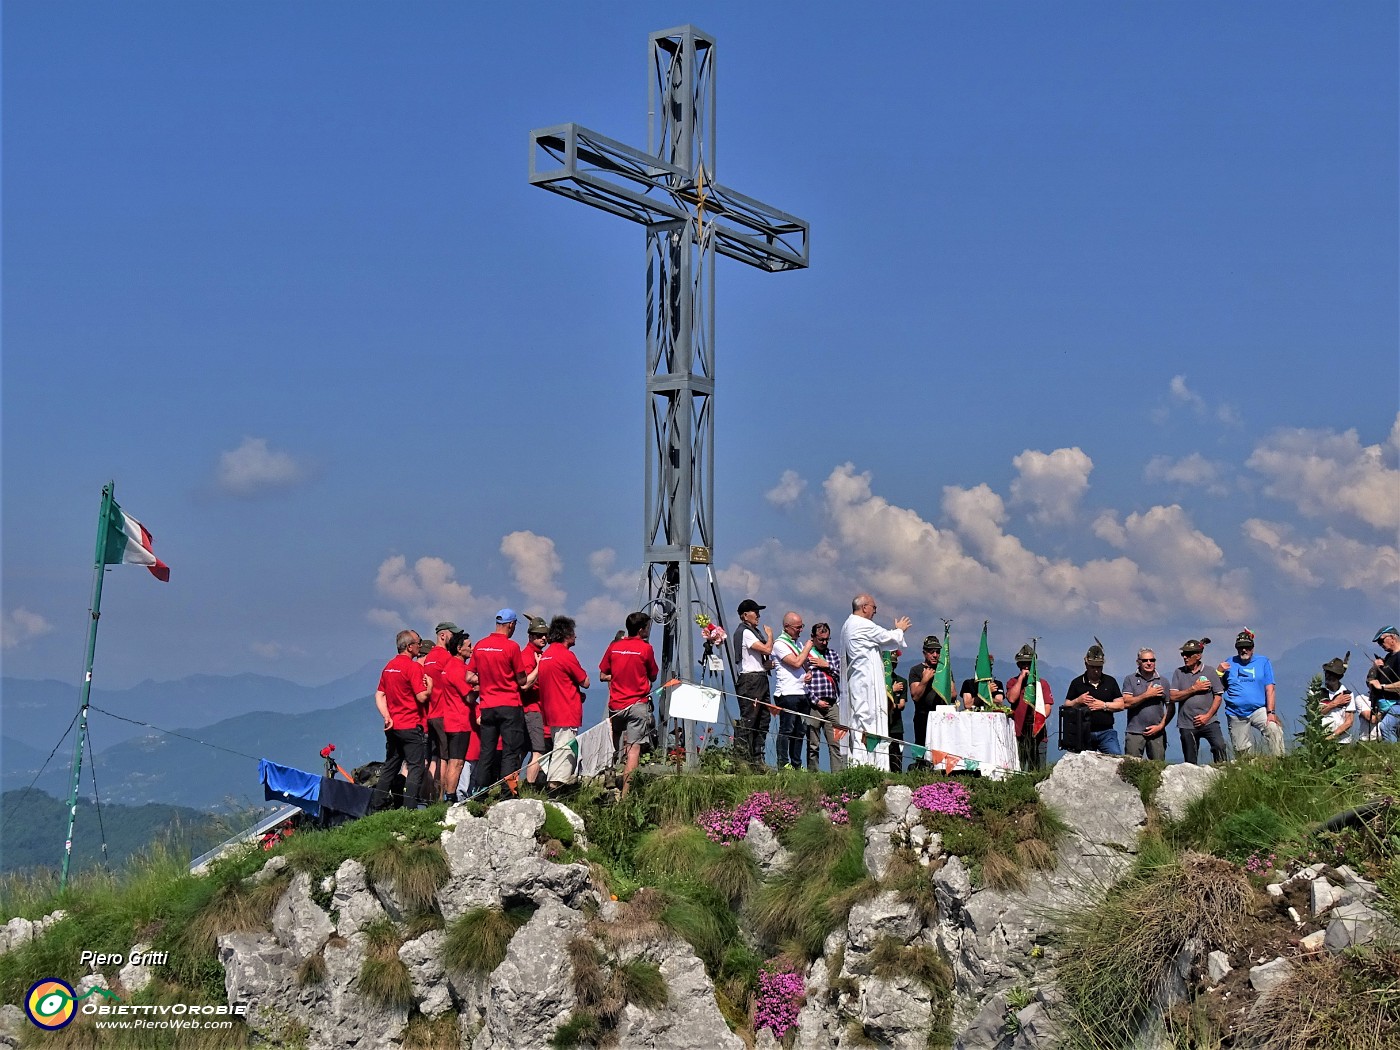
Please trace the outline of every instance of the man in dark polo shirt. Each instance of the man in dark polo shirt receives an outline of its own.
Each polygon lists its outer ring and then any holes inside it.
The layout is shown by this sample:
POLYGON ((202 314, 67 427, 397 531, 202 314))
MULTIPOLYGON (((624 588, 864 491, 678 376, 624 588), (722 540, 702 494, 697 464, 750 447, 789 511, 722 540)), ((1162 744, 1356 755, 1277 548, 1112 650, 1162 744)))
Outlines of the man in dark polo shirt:
POLYGON ((474 794, 484 791, 502 777, 519 771, 524 758, 527 740, 520 690, 526 676, 518 670, 521 649, 512 639, 518 617, 512 609, 504 608, 496 614, 494 630, 474 646, 470 668, 478 675, 478 711, 480 754, 473 767, 471 789, 474 794), (497 751, 498 739, 502 744, 502 751, 497 751))
POLYGON ((1217 671, 1203 664, 1203 652, 1210 639, 1188 639, 1180 649, 1184 664, 1172 673, 1170 694, 1172 701, 1180 705, 1178 723, 1184 762, 1199 765, 1199 746, 1202 738, 1210 745, 1212 765, 1222 763, 1227 757, 1223 733, 1217 718, 1223 692, 1223 685, 1217 671))
POLYGON ((1077 722, 1079 730, 1079 744, 1066 750, 1093 750, 1112 755, 1123 755, 1122 743, 1114 727, 1114 712, 1121 709, 1121 692, 1117 680, 1103 673, 1105 661, 1104 650, 1097 640, 1087 651, 1084 659, 1085 673, 1072 681, 1067 690, 1067 699, 1062 708, 1062 735, 1069 736, 1077 722))
POLYGON ((402 801, 405 808, 419 808, 425 769, 426 736, 424 727, 431 687, 422 667, 417 661, 421 640, 416 632, 406 629, 396 635, 396 654, 386 665, 381 674, 375 697, 376 706, 383 720, 386 749, 385 760, 374 789, 373 808, 378 811, 391 805, 390 790, 401 767, 406 767, 406 785, 402 801))
MULTIPOLYGON (((942 654, 942 643, 936 635, 929 635, 924 639, 922 649, 923 661, 912 669, 908 678, 910 698, 913 702, 913 732, 915 744, 922 748, 925 744, 927 716, 940 704, 955 706, 953 698, 941 698, 935 690, 935 681, 942 654)), ((928 759, 921 759, 913 765, 917 769, 929 767, 928 759)))
POLYGON ((1170 691, 1167 681, 1158 671, 1155 651, 1149 648, 1142 648, 1138 651, 1135 671, 1125 676, 1121 684, 1123 708, 1128 712, 1125 753, 1131 757, 1145 757, 1154 761, 1166 761, 1166 729, 1175 712, 1175 706, 1170 699, 1170 691))
POLYGON ((1373 663, 1366 676, 1373 716, 1378 718, 1380 738, 1385 741, 1400 741, 1400 629, 1393 625, 1385 625, 1376 632, 1373 641, 1381 646, 1386 655, 1373 658, 1373 663))

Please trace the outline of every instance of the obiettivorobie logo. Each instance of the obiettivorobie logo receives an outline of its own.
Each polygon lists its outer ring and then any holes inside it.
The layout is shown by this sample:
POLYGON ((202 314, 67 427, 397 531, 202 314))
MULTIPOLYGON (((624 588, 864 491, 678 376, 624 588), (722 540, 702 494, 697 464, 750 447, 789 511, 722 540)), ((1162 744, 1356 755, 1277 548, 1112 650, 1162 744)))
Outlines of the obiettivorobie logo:
POLYGON ((45 1030, 59 1030, 70 1024, 76 1015, 78 1002, 98 993, 109 1001, 120 1002, 120 998, 114 993, 100 987, 95 987, 79 996, 70 984, 58 978, 47 978, 34 983, 25 997, 25 1011, 32 1023, 45 1030))

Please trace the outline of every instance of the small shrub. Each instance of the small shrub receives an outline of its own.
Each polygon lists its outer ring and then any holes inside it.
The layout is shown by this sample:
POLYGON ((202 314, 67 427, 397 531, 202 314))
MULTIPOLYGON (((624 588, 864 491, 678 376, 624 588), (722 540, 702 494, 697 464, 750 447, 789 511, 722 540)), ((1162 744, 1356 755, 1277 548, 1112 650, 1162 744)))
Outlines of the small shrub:
POLYGON ((1275 1050, 1311 1050, 1316 1047, 1344 1047, 1348 1050, 1393 1050, 1400 1028, 1400 950, 1392 947, 1336 956, 1327 953, 1294 959, 1294 968, 1285 983, 1257 1002, 1235 1034, 1239 1044, 1275 1050))

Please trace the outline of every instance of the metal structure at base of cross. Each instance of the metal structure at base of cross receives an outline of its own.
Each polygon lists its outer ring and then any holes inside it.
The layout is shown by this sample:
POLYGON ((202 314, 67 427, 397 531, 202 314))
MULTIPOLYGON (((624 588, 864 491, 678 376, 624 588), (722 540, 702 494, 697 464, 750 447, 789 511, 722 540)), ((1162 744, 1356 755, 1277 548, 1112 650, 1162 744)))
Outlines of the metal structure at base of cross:
MULTIPOLYGON (((714 266, 717 253, 774 273, 808 266, 808 223, 716 182, 715 39, 688 24, 649 35, 649 140, 645 153, 573 123, 531 132, 529 182, 639 223, 646 228, 646 422, 644 580, 648 610, 663 631, 659 651, 662 681, 696 674, 695 616, 698 612, 723 625, 724 609, 712 565, 714 510, 714 266)), ((698 749, 693 721, 684 722, 687 765, 694 766, 698 749)))

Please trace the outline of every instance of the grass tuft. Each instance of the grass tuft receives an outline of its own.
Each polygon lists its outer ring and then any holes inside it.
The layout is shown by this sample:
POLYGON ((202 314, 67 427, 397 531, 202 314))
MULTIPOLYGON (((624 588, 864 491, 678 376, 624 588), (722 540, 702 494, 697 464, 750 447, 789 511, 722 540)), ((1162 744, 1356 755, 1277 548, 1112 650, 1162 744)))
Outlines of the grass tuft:
POLYGON ((678 824, 670 824, 648 833, 639 840, 634 855, 634 863, 638 873, 653 880, 670 881, 689 879, 700 879, 707 866, 712 863, 719 849, 698 827, 678 824))
POLYGON ((567 1019, 556 1028, 549 1045, 557 1050, 573 1050, 573 1048, 595 1046, 600 1043, 604 1034, 604 1029, 598 1017, 591 1011, 576 1009, 567 1019))
POLYGON ((1165 763, 1126 756, 1119 763, 1117 772, 1120 779, 1137 788, 1144 806, 1149 806, 1160 785, 1165 763))
POLYGON ((396 925, 386 917, 365 927, 366 955, 361 965, 358 983, 360 993, 375 1002, 392 1009, 408 1009, 414 1002, 412 982, 407 967, 397 954, 402 941, 396 925))
POLYGON ((759 881, 758 866, 750 846, 745 842, 740 841, 729 845, 720 846, 706 864, 702 872, 702 879, 728 901, 731 907, 739 907, 752 893, 759 881))
POLYGON ((1248 1013, 1236 1035, 1239 1045, 1257 1046, 1266 1050, 1311 1050, 1316 1047, 1344 1047, 1350 1050, 1393 1050, 1400 1036, 1400 949, 1394 947, 1371 949, 1340 956, 1325 954, 1297 959, 1286 982, 1258 1001, 1248 1013))
POLYGON ((376 848, 363 859, 370 878, 376 883, 393 886, 400 900, 408 912, 416 914, 426 913, 436 907, 436 892, 449 878, 450 870, 445 854, 438 842, 404 841, 391 837, 376 848))
POLYGON ((433 1019, 429 1019, 421 1015, 412 1015, 404 1032, 403 1043, 404 1050, 458 1050, 462 1043, 462 1036, 459 1030, 459 1020, 456 1013, 450 1012, 433 1019))
POLYGON ((664 977, 656 963, 640 958, 636 958, 615 966, 614 972, 620 980, 622 997, 628 1003, 649 1009, 656 1009, 666 1005, 669 995, 664 977))
POLYGON ((1253 893, 1247 877, 1236 866, 1205 854, 1187 854, 1175 863, 1132 872, 1097 907, 1062 913, 1065 947, 1057 976, 1086 1045, 1106 1049, 1131 1045, 1143 1019, 1161 1003, 1172 981, 1174 963, 1189 940, 1199 940, 1209 950, 1234 947, 1240 940, 1253 893))
POLYGON ((297 969, 297 983, 299 987, 304 987, 321 984, 324 980, 326 972, 326 965, 324 955, 319 952, 304 959, 297 969))
POLYGON ((464 914, 448 925, 443 945, 443 962, 448 969, 456 973, 484 975, 490 974, 504 961, 510 941, 516 931, 528 918, 520 921, 498 909, 478 908, 464 914))

